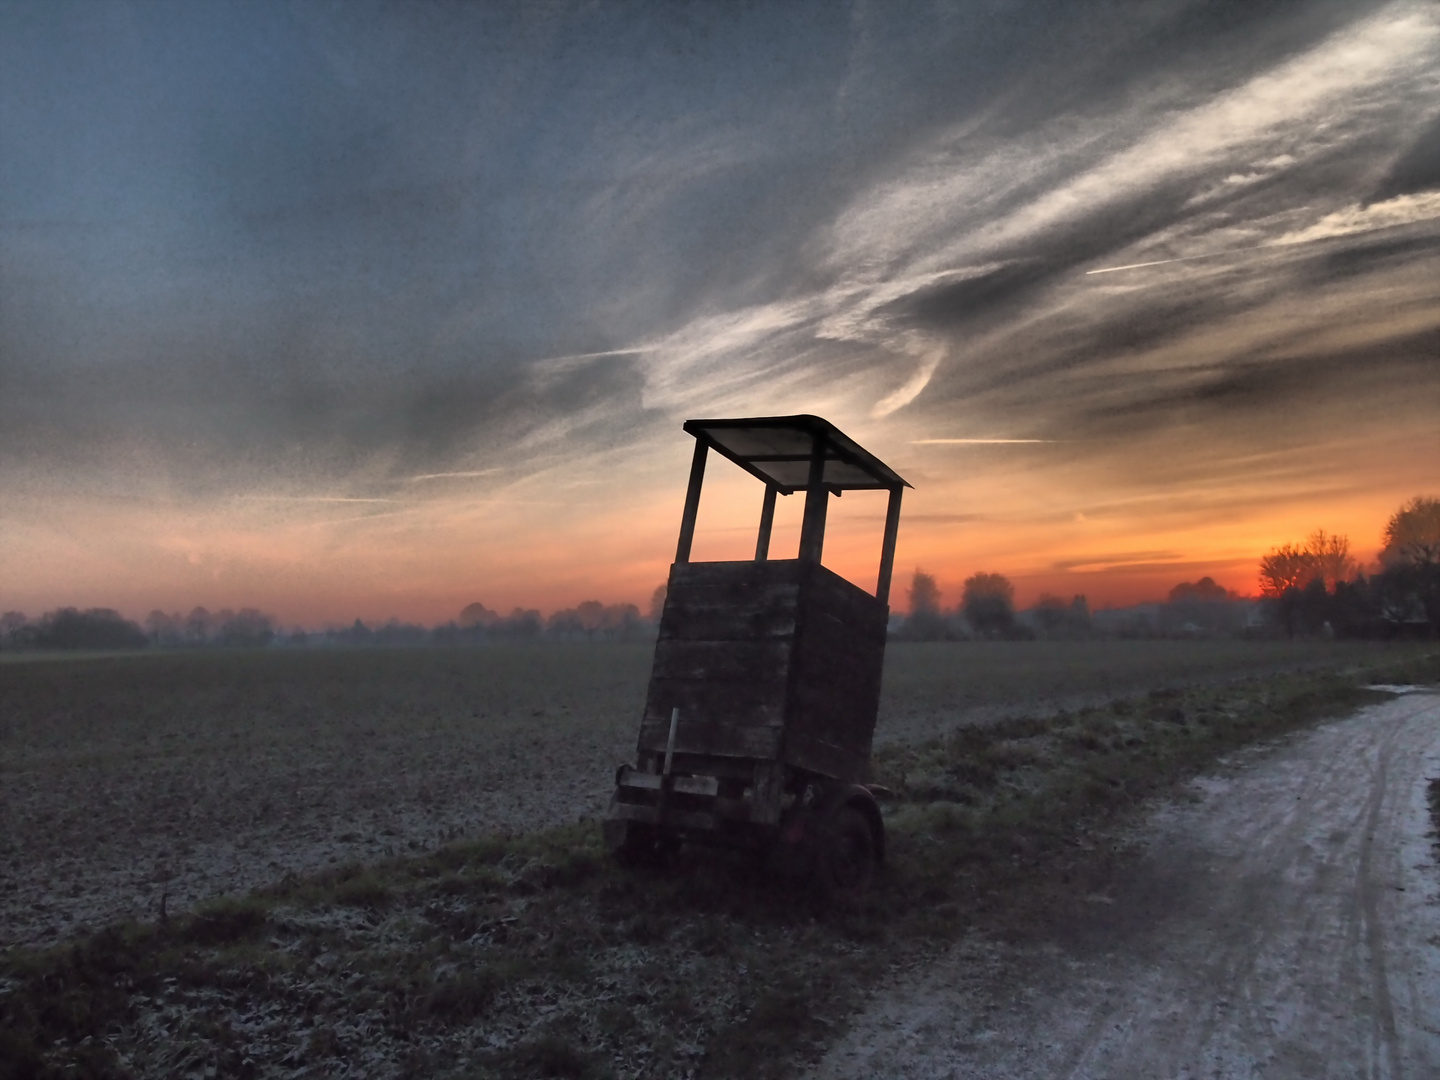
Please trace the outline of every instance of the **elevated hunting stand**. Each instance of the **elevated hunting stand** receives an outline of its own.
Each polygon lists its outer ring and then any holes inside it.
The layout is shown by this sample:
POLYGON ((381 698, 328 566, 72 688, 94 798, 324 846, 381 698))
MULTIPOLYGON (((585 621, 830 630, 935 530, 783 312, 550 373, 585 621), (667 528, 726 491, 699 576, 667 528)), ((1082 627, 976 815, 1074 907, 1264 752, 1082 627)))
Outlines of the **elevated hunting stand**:
POLYGON ((825 893, 838 894, 862 889, 884 856, 884 831, 880 812, 866 780, 877 713, 888 618, 888 602, 901 499, 907 481, 819 416, 797 416, 688 420, 683 429, 696 439, 675 562, 671 568, 634 765, 621 765, 604 827, 607 846, 625 860, 645 859, 689 840, 762 850, 790 872, 811 874, 825 893), (707 454, 712 448, 765 484, 755 557, 746 561, 690 562, 707 454), (876 593, 872 595, 820 564, 829 496, 855 490, 883 490, 889 494, 876 593), (806 492, 797 559, 768 558, 776 496, 806 492))

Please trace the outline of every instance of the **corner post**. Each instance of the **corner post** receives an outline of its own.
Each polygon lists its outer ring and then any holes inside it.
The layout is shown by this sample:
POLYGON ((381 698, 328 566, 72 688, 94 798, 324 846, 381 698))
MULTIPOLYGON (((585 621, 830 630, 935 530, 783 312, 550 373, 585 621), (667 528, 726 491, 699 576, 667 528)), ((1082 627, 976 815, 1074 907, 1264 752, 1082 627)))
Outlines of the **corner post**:
POLYGON ((814 433, 807 485, 799 554, 800 559, 818 563, 821 561, 829 493, 824 483, 824 477, 827 439, 824 430, 814 433))
POLYGON ((876 594, 876 598, 882 603, 887 605, 891 585, 895 550, 896 546, 903 488, 899 485, 890 489, 876 594))
POLYGON ((693 540, 708 448, 708 443, 704 435, 697 435, 692 461, 675 562, 682 563, 689 563, 693 540))
POLYGON ((755 558, 757 562, 767 561, 772 531, 777 491, 773 485, 766 485, 759 527, 755 558))

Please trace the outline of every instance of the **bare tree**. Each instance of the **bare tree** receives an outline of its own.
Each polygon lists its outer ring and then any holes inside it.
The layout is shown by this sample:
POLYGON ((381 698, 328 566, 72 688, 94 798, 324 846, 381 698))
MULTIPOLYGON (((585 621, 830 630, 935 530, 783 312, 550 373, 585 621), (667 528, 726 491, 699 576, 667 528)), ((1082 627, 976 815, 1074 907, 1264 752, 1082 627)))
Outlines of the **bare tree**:
POLYGON ((1260 569, 1261 595, 1268 597, 1280 597, 1291 588, 1302 590, 1318 579, 1326 589, 1333 590, 1337 583, 1350 580, 1356 571, 1356 562, 1349 556, 1348 537, 1328 534, 1322 529, 1317 529, 1302 546, 1287 544, 1275 549, 1261 560, 1260 569))
POLYGON ((1322 580, 1331 592, 1339 582, 1350 580, 1355 574, 1357 567, 1354 559, 1349 554, 1348 537, 1328 534, 1322 529, 1318 529, 1307 539, 1306 550, 1313 561, 1317 577, 1322 580))
POLYGON ((1315 569, 1309 557, 1304 550, 1288 543, 1273 550, 1260 561, 1260 590, 1263 597, 1280 597, 1290 589, 1303 589, 1315 576, 1315 569))

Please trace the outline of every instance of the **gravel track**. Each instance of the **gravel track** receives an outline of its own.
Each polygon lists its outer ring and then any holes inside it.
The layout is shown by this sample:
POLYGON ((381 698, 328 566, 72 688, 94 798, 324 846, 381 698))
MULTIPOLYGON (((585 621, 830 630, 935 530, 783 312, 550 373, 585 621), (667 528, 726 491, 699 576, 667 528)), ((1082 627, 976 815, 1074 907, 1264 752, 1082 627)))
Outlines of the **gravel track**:
POLYGON ((1440 875, 1426 795, 1427 779, 1440 777, 1440 694, 1412 693, 1287 740, 1282 746, 1236 754, 1219 774, 1189 784, 1186 798, 1159 807, 1137 839, 1138 849, 1104 889, 1073 899, 1048 924, 1007 943, 970 936, 939 962, 883 993, 811 1074, 811 1080, 878 1078, 1202 1078, 1434 1077, 1440 1074, 1440 875))

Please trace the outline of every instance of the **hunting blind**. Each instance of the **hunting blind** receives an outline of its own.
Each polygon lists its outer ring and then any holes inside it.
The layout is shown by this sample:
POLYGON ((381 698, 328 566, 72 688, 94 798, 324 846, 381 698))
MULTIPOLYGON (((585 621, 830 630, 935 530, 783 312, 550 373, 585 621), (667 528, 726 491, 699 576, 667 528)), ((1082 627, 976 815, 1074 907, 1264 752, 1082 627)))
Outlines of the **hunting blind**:
POLYGON ((795 416, 689 420, 683 429, 696 439, 675 561, 671 567, 634 766, 621 765, 606 825, 607 843, 623 857, 643 857, 690 839, 760 849, 811 871, 829 893, 861 886, 883 854, 883 825, 871 791, 864 787, 878 707, 888 616, 888 600, 904 479, 819 416, 795 416), (691 562, 690 557, 708 456, 712 449, 765 484, 754 560, 691 562), (888 503, 875 595, 821 565, 829 497, 853 490, 886 491, 888 503), (805 499, 797 558, 773 560, 769 552, 776 497, 802 491, 805 499))

